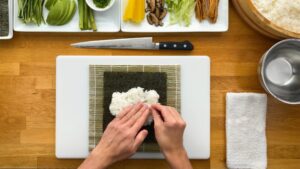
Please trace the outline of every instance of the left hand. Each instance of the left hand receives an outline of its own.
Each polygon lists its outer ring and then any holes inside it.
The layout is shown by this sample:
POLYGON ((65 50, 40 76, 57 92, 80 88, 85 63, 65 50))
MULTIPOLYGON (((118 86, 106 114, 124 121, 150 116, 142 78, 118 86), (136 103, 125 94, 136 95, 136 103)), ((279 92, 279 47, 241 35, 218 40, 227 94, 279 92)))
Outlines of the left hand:
POLYGON ((92 152, 86 163, 93 161, 89 163, 94 163, 94 167, 83 163, 80 168, 96 168, 100 169, 105 168, 118 161, 128 158, 134 154, 142 143, 148 134, 148 130, 140 130, 146 121, 150 113, 148 106, 142 103, 135 104, 137 105, 126 107, 107 127, 99 143, 96 147, 92 152))

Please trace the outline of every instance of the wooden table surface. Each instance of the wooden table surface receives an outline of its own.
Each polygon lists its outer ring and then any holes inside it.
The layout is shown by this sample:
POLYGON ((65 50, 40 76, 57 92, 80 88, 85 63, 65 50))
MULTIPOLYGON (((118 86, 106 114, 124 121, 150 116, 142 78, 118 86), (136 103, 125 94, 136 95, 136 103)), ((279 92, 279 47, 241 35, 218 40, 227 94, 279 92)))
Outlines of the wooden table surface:
MULTIPOLYGON (((147 36, 143 34, 128 34, 124 33, 106 34, 97 33, 85 34, 39 33, 15 33, 13 40, 0 42, 0 168, 76 168, 83 160, 59 160, 55 158, 55 60, 57 55, 180 55, 209 55, 212 61, 211 76, 211 159, 191 161, 195 169, 221 169, 226 168, 225 129, 225 92, 264 92, 258 81, 257 68, 259 60, 263 53, 277 41, 263 36, 251 29, 244 23, 230 4, 230 27, 227 33, 194 33, 172 34, 147 34, 153 36, 156 41, 171 40, 190 40, 195 46, 195 50, 191 52, 159 51, 132 51, 75 49, 70 47, 69 43, 88 40, 142 36, 147 36)), ((281 103, 269 96, 268 101, 267 128, 268 156, 268 168, 273 169, 300 169, 300 106, 290 106, 281 103)), ((168 168, 166 162, 162 160, 127 160, 110 167, 124 169, 159 169, 168 168)))

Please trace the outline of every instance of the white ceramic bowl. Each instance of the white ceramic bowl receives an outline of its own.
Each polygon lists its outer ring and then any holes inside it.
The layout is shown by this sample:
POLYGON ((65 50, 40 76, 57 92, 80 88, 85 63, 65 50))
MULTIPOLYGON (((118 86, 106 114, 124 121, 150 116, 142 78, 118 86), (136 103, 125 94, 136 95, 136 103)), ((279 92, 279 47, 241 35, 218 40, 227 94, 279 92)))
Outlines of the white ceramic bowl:
POLYGON ((109 9, 114 5, 115 1, 116 0, 110 0, 110 3, 104 8, 99 8, 94 4, 93 0, 85 0, 88 6, 95 11, 99 11, 100 12, 105 11, 109 9))

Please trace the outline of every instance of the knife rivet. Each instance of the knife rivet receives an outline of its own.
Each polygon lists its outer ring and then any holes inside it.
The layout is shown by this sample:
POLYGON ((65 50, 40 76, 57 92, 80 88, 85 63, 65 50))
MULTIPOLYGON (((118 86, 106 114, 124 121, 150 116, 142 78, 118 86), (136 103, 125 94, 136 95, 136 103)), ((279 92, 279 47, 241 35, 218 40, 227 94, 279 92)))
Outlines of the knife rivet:
POLYGON ((178 47, 176 46, 178 45, 174 44, 174 48, 178 47))
POLYGON ((165 43, 164 45, 165 49, 167 46, 165 43))
POLYGON ((187 45, 185 43, 184 48, 187 48, 187 45))

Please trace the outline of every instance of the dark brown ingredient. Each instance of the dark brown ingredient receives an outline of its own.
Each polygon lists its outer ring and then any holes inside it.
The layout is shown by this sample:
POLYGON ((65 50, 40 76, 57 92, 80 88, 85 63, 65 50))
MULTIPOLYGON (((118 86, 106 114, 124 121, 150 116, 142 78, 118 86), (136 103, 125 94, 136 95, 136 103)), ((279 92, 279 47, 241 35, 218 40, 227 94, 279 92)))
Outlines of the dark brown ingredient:
POLYGON ((152 20, 150 15, 147 15, 147 20, 150 25, 153 25, 154 24, 152 20))
POLYGON ((149 16, 150 14, 150 19, 151 19, 155 26, 159 26, 159 20, 154 13, 150 13, 149 16))
POLYGON ((155 13, 156 17, 159 18, 160 16, 160 9, 157 7, 156 6, 155 13))
POLYGON ((167 14, 167 9, 164 8, 159 17, 160 20, 164 19, 167 14))
POLYGON ((146 0, 147 6, 148 7, 144 10, 148 13, 146 17, 149 24, 152 25, 159 26, 163 26, 163 22, 162 20, 166 17, 167 13, 167 9, 163 6, 165 6, 165 1, 163 0, 146 0))
POLYGON ((148 4, 149 7, 151 12, 154 12, 155 10, 156 5, 155 4, 155 0, 150 0, 148 4))
POLYGON ((163 26, 164 24, 160 19, 159 26, 163 26))

